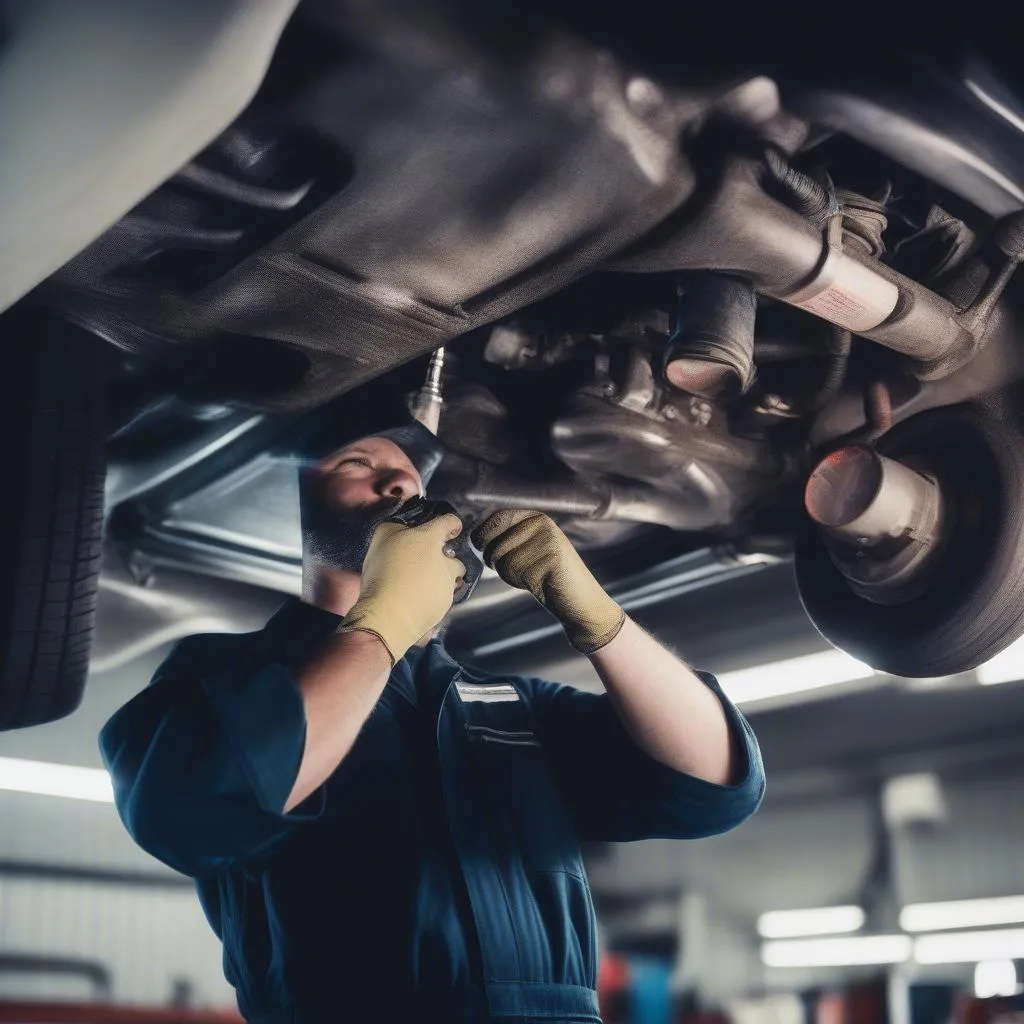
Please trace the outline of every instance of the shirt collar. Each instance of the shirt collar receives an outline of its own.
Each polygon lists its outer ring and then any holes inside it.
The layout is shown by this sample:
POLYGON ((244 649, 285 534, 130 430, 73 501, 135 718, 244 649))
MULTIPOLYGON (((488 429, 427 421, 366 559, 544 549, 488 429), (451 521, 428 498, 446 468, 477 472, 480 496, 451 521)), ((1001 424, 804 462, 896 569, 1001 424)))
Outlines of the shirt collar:
POLYGON ((342 617, 334 613, 306 603, 298 598, 289 598, 264 627, 264 633, 274 641, 290 649, 300 650, 311 646, 325 639, 335 631, 342 622, 342 617))

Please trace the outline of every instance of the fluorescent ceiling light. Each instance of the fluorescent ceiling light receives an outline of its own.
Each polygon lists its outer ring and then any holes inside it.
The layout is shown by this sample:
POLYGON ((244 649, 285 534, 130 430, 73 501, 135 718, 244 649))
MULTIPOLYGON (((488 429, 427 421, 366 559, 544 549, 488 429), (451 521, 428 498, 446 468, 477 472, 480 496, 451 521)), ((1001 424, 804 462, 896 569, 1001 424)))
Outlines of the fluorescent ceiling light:
POLYGON ((903 963, 910 958, 913 942, 908 935, 872 935, 836 938, 769 941, 761 945, 761 959, 765 966, 787 968, 836 967, 903 963))
POLYGON ((1024 895, 955 901, 905 905, 900 914, 900 927, 907 932, 928 932, 1017 923, 1024 922, 1024 895))
POLYGON ((978 682, 984 685, 992 685, 1009 682, 1024 680, 1024 638, 1012 644, 999 654, 977 668, 976 675, 978 682))
POLYGON ((721 674, 717 678, 724 691, 734 703, 741 704, 778 696, 809 691, 873 676, 874 672, 869 666, 838 650, 832 650, 721 674))
POLYGON ((760 936, 767 939, 795 938, 806 936, 844 934, 858 931, 865 923, 865 913, 860 907, 851 905, 798 910, 773 911, 760 915, 757 926, 760 936))
POLYGON ((1024 929, 1001 929, 997 930, 943 933, 918 937, 914 943, 914 959, 922 964, 941 964, 979 962, 985 960, 1010 959, 1024 959, 1024 929))
POLYGON ((63 797, 98 802, 113 803, 113 791, 110 777, 105 770, 60 764, 0 757, 0 789, 32 794, 63 797))
POLYGON ((1008 997, 1016 995, 1019 989, 1015 964, 1011 959, 984 961, 977 964, 974 973, 974 987, 976 999, 984 999, 999 997, 1008 997))

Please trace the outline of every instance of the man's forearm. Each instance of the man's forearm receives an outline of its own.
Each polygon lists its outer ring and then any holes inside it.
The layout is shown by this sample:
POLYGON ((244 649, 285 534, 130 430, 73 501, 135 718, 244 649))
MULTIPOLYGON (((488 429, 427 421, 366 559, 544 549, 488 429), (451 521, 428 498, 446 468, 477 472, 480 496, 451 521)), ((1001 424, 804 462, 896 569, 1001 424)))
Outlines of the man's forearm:
POLYGON ((336 635, 297 674, 306 715, 306 733, 303 757, 295 782, 284 809, 288 812, 315 791, 333 772, 352 747, 359 732, 383 692, 391 671, 391 657, 381 640, 370 632, 355 631, 336 635))
POLYGON ((671 768, 717 784, 727 785, 735 781, 733 746, 728 720, 720 700, 693 671, 627 617, 620 634, 590 657, 624 726, 634 741, 650 757, 671 768))
POLYGON ((733 757, 729 721, 718 698, 693 672, 633 623, 600 585, 558 525, 546 515, 528 510, 502 510, 491 515, 474 531, 473 540, 484 552, 485 561, 510 585, 529 592, 560 621, 571 644, 589 656, 603 681, 616 711, 631 737, 649 756, 671 768, 715 783, 731 782, 733 757))

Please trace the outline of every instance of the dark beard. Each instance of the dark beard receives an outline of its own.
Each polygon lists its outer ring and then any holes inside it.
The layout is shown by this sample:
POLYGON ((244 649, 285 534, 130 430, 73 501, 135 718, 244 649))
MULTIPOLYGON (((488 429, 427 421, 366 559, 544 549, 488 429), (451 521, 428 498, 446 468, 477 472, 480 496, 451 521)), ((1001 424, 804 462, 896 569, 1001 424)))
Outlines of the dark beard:
POLYGON ((398 502, 391 500, 356 509, 338 509, 329 506, 316 480, 300 481, 300 498, 303 556, 331 569, 360 572, 376 528, 397 507, 398 502))

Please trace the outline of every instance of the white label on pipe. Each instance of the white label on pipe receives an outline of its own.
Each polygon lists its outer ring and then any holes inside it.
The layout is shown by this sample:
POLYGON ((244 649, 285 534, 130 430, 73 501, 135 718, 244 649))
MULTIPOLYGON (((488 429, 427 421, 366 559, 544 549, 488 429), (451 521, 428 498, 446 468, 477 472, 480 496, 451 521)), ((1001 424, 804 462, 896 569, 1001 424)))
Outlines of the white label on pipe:
POLYGON ((804 289, 785 301, 855 333, 870 330, 885 321, 895 308, 899 297, 899 290, 894 284, 860 263, 845 255, 838 255, 833 270, 820 290, 804 289))

